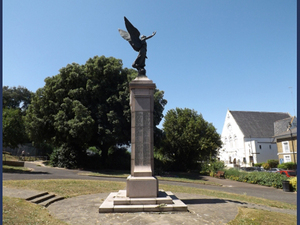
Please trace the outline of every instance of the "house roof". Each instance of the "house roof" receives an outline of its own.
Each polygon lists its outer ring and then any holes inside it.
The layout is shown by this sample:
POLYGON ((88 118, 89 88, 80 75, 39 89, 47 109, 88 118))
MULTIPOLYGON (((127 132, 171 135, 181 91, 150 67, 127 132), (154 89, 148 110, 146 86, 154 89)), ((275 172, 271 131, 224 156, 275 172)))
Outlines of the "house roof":
POLYGON ((291 118, 282 119, 282 120, 275 121, 274 126, 274 136, 277 137, 289 137, 291 134, 292 132, 293 136, 297 136, 297 119, 295 116, 291 118))
POLYGON ((289 113, 271 112, 264 112, 242 111, 230 111, 231 114, 240 128, 243 133, 245 137, 260 138, 264 138, 273 137, 274 135, 274 122, 280 120, 288 118, 290 119, 291 117, 289 113))

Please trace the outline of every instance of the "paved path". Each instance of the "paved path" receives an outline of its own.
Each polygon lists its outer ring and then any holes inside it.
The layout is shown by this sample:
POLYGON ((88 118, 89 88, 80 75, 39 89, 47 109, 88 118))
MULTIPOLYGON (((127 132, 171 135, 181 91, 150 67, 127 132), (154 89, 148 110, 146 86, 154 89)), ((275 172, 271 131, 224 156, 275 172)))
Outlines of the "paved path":
MULTIPOLYGON (((70 224, 127 224, 140 224, 144 225, 149 224, 170 224, 174 225, 181 224, 225 224, 234 219, 238 212, 238 207, 242 207, 257 208, 271 211, 280 212, 296 215, 296 210, 286 210, 250 204, 244 202, 227 200, 195 194, 173 193, 187 205, 190 212, 164 213, 120 213, 100 214, 97 210, 109 193, 100 193, 102 194, 85 195, 67 199, 51 204, 48 208, 50 214, 57 218, 70 224)), ((223 186, 217 186, 174 182, 160 181, 160 183, 187 186, 206 189, 222 191, 270 199, 296 204, 296 194, 291 192, 284 192, 280 189, 277 189, 227 180, 208 177, 201 178, 221 184, 223 186)), ((19 174, 7 173, 3 173, 3 180, 20 179, 67 179, 108 180, 125 181, 125 179, 115 178, 92 177, 88 176, 78 175, 79 170, 70 170, 38 166, 33 163, 26 163, 25 166, 33 169, 32 173, 19 174)), ((30 190, 29 191, 3 187, 3 195, 13 197, 26 198, 39 192, 30 190)))

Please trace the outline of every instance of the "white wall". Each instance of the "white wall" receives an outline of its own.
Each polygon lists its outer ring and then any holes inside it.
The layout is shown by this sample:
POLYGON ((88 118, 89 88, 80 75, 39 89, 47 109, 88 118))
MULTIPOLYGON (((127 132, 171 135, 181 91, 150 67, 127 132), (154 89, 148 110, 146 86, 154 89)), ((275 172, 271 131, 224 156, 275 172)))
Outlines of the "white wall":
POLYGON ((232 116, 229 111, 227 111, 221 137, 223 144, 220 150, 218 156, 220 160, 224 161, 227 167, 233 167, 233 164, 229 162, 230 156, 232 163, 235 158, 236 160, 236 164, 243 166, 252 166, 252 163, 250 163, 250 156, 253 156, 253 164, 258 163, 265 162, 269 159, 278 159, 277 152, 277 147, 276 143, 271 143, 274 141, 273 138, 245 138, 242 132, 236 122, 232 116), (246 159, 246 163, 243 162, 244 157, 246 159))

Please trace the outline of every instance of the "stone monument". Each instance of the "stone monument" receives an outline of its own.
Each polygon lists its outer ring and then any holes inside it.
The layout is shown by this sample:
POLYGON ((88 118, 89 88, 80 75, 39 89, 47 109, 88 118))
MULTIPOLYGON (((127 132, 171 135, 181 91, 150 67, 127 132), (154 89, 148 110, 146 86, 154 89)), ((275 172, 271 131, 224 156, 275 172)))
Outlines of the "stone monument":
POLYGON ((140 32, 125 18, 125 24, 128 32, 119 29, 121 36, 128 41, 139 54, 132 66, 138 70, 138 77, 129 83, 130 91, 131 123, 131 174, 127 179, 126 190, 121 190, 118 192, 112 192, 101 205, 99 209, 99 213, 116 212, 153 212, 176 211, 187 211, 187 206, 172 193, 159 190, 158 185, 158 179, 154 177, 153 130, 154 92, 156 85, 147 76, 144 68, 146 56, 146 44, 145 40, 155 35, 155 31, 152 36, 139 38, 140 32))
POLYGON ((157 197, 158 193, 158 181, 154 176, 153 138, 153 116, 154 102, 153 95, 154 97, 155 84, 145 76, 139 76, 130 83, 130 95, 131 117, 131 174, 127 179, 127 189, 126 196, 132 198, 141 197, 145 198, 152 197, 157 197))

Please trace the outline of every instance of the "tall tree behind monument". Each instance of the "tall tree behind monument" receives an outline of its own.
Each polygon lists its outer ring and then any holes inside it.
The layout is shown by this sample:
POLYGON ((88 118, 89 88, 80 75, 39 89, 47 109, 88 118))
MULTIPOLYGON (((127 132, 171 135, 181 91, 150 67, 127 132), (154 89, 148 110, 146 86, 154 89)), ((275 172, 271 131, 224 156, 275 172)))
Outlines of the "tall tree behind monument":
MULTIPOLYGON (((45 79, 46 85, 37 91, 28 110, 27 120, 30 137, 36 142, 41 142, 45 141, 53 143, 56 147, 61 147, 57 154, 61 154, 59 158, 66 158, 73 155, 73 163, 66 161, 61 166, 71 167, 83 165, 87 147, 94 146, 101 150, 102 163, 104 167, 109 148, 116 145, 128 145, 130 142, 130 118, 129 95, 129 82, 135 78, 137 74, 134 70, 125 68, 123 70, 121 61, 112 57, 108 58, 95 56, 87 61, 85 65, 81 65, 74 63, 68 65, 60 70, 60 74, 45 79)), ((160 103, 165 101, 161 99, 157 99, 157 106, 164 108, 160 103)), ((161 118, 160 114, 157 118, 161 118)))
POLYGON ((221 147, 221 141, 220 136, 217 132, 215 127, 212 124, 205 121, 201 114, 199 114, 194 110, 186 108, 183 109, 179 108, 169 110, 166 114, 163 126, 163 128, 165 135, 162 146, 159 150, 161 154, 168 158, 172 163, 173 170, 185 171, 188 170, 195 169, 197 165, 197 161, 204 161, 215 156, 219 147, 221 147))

